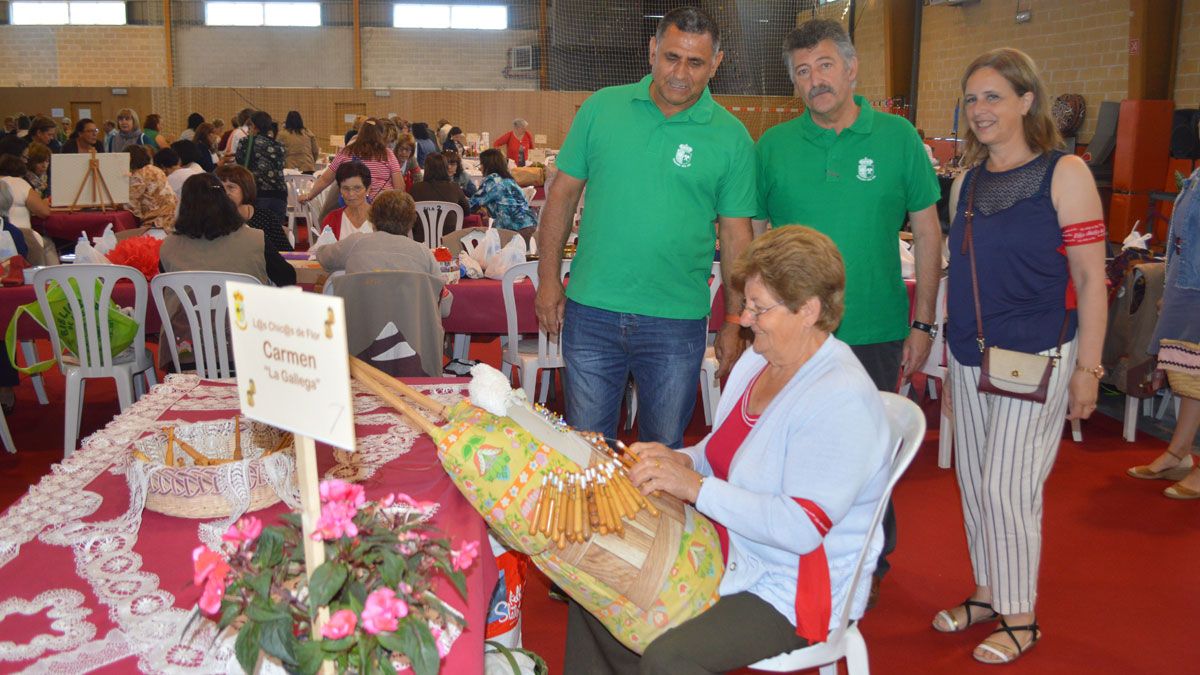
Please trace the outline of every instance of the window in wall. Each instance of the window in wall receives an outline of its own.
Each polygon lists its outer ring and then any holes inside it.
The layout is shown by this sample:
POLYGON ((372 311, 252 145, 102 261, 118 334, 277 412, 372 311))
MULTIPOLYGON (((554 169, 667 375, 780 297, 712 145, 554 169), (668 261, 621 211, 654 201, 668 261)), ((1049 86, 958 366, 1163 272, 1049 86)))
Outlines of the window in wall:
POLYGON ((313 27, 321 25, 321 7, 319 2, 263 2, 215 1, 205 3, 205 24, 211 26, 294 26, 313 27))
POLYGON ((505 30, 508 26, 508 7, 503 5, 465 5, 417 3, 396 3, 393 12, 393 26, 401 28, 462 29, 505 30))
POLYGON ((74 2, 34 2, 17 0, 10 3, 10 24, 18 25, 125 25, 127 21, 125 3, 108 1, 74 2))

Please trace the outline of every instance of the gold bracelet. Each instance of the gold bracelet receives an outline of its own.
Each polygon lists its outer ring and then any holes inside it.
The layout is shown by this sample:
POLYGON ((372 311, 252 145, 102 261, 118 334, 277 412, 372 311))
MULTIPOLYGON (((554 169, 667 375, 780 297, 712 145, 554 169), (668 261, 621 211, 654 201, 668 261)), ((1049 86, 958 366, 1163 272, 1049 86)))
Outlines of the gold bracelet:
POLYGON ((1098 365, 1092 368, 1090 368, 1078 363, 1075 370, 1089 373, 1096 377, 1097 380, 1101 380, 1107 372, 1102 365, 1098 365))

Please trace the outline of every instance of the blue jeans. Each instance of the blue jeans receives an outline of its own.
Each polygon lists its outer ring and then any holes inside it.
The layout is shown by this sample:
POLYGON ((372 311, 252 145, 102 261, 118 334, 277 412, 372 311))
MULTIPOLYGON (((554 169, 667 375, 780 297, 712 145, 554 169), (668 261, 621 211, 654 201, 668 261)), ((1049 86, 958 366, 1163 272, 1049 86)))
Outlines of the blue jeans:
POLYGON ((683 433, 689 422, 695 405, 700 368, 706 346, 707 319, 683 320, 613 312, 568 301, 565 310, 562 339, 565 364, 566 422, 577 429, 602 433, 608 437, 616 437, 620 407, 628 378, 631 372, 637 385, 639 439, 658 442, 674 448, 682 447, 683 433))

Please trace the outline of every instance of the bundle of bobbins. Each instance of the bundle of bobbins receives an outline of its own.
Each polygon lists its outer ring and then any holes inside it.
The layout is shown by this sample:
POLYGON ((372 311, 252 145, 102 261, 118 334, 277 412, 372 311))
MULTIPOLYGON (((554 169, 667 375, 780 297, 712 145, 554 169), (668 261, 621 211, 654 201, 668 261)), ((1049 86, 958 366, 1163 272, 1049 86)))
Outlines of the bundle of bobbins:
POLYGON ((652 516, 659 516, 659 511, 630 482, 626 470, 630 465, 612 458, 595 464, 582 471, 559 470, 543 476, 539 498, 530 523, 530 535, 540 534, 550 538, 560 550, 570 543, 582 543, 590 539, 594 530, 602 534, 614 533, 624 537, 624 520, 632 521, 643 508, 652 516))

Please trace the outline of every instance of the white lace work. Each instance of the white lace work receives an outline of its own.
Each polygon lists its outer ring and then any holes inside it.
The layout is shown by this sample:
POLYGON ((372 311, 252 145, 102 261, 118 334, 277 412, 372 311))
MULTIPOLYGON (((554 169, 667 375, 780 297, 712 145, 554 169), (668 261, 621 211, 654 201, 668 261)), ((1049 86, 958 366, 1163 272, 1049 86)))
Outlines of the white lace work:
MULTIPOLYGON (((0 569, 19 553, 20 546, 37 535, 44 544, 68 547, 74 552, 77 575, 89 585, 116 628, 94 642, 95 627, 77 643, 51 646, 27 671, 37 673, 82 673, 135 656, 139 670, 150 673, 235 673, 230 632, 218 636, 213 622, 194 620, 194 610, 175 607, 175 596, 160 588, 159 576, 142 570, 143 558, 133 550, 140 530, 141 508, 133 509, 110 521, 95 523, 81 522, 100 507, 101 496, 83 489, 106 469, 120 476, 129 471, 132 443, 188 411, 238 408, 235 387, 200 380, 195 375, 173 375, 83 443, 83 448, 58 465, 0 518, 0 569)), ((326 474, 360 481, 374 474, 381 466, 410 451, 418 434, 380 400, 355 386, 354 404, 360 433, 357 453, 336 452, 337 464, 326 474)), ((464 387, 456 384, 420 388, 428 395, 447 404, 461 399, 464 387)), ((284 479, 285 470, 276 466, 271 482, 284 479)), ((79 594, 65 588, 58 591, 79 594)))
POLYGON ((84 619, 91 614, 91 610, 82 606, 84 599, 83 594, 71 589, 56 589, 45 591, 29 601, 20 598, 10 598, 0 603, 0 622, 12 614, 34 615, 46 610, 46 618, 50 620, 49 628, 54 634, 39 634, 28 643, 20 644, 9 641, 0 641, 0 661, 19 661, 40 657, 46 650, 60 651, 73 649, 91 639, 96 634, 96 626, 84 619))

